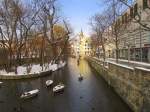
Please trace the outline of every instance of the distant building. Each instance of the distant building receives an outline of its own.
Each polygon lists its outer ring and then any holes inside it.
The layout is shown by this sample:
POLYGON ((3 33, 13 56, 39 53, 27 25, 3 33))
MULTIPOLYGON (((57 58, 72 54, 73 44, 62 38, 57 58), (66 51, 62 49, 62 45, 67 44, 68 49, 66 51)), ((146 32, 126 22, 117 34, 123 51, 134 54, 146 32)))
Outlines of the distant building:
POLYGON ((90 38, 86 37, 82 31, 81 31, 79 35, 78 34, 78 39, 75 39, 72 45, 74 50, 74 54, 77 56, 82 56, 82 57, 91 55, 91 47, 90 38))

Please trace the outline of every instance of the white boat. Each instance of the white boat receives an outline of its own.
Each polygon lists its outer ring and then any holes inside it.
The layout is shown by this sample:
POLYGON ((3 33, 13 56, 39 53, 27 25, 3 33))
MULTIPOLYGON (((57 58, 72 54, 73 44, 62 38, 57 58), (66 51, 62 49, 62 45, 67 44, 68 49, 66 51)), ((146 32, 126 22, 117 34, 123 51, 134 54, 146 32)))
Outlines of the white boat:
POLYGON ((21 98, 30 98, 36 96, 39 92, 39 90, 37 89, 27 92, 24 92, 21 96, 21 98))
POLYGON ((53 92, 59 92, 63 90, 64 90, 65 86, 64 84, 60 84, 58 85, 53 88, 53 92))
POLYGON ((78 80, 81 81, 83 80, 83 76, 81 75, 79 75, 78 80))
POLYGON ((47 80, 46 82, 46 86, 51 86, 53 84, 53 80, 47 80))

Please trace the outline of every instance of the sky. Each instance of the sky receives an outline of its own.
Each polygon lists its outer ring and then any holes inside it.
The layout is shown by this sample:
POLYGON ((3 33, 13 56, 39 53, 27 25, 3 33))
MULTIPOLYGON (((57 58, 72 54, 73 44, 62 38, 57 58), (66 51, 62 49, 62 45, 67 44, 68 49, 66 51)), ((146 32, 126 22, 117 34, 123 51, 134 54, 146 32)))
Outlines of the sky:
MULTIPOLYGON (((58 7, 59 5, 61 10, 60 13, 61 11, 61 16, 64 16, 68 21, 69 19, 69 23, 70 23, 75 34, 79 33, 81 30, 82 29, 85 35, 89 35, 91 31, 90 31, 91 29, 89 23, 90 23, 90 19, 94 14, 99 12, 99 13, 103 11, 104 6, 102 4, 102 0, 58 0, 58 7)), ((31 0, 25 0, 26 2, 29 1, 28 2, 31 0)))
POLYGON ((102 0, 59 0, 61 5, 62 13, 63 11, 63 16, 65 16, 69 21, 74 31, 74 33, 79 33, 81 30, 82 29, 85 34, 88 35, 89 35, 91 31, 90 32, 90 27, 89 23, 90 21, 90 17, 94 15, 95 13, 100 12, 101 12, 103 8, 100 1, 102 0))

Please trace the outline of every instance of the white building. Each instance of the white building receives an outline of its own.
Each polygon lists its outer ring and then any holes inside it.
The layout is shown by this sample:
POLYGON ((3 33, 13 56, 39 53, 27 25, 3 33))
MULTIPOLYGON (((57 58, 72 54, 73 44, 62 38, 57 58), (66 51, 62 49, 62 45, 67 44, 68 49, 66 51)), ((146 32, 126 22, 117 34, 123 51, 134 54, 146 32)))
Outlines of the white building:
POLYGON ((91 49, 90 38, 86 37, 81 30, 80 34, 79 34, 77 39, 75 41, 74 39, 73 45, 76 57, 77 56, 82 56, 82 57, 91 55, 91 49))
POLYGON ((145 30, 143 26, 136 22, 134 18, 137 18, 138 20, 138 13, 141 18, 141 21, 139 21, 143 24, 147 24, 147 25, 150 29, 150 0, 136 0, 136 1, 131 9, 128 9, 122 16, 118 18, 117 23, 118 24, 120 25, 119 40, 119 44, 118 42, 119 48, 119 57, 124 59, 128 59, 129 58, 133 60, 140 61, 150 62, 150 31, 145 30), (128 57, 128 54, 130 54, 130 57, 128 57))

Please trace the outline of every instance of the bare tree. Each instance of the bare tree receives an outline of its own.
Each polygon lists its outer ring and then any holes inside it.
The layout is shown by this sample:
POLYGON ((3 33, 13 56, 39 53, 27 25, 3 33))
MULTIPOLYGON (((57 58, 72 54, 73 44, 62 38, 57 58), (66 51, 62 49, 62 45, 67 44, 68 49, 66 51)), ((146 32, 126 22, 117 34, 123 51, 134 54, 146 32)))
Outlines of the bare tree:
MULTIPOLYGON (((20 9, 20 14, 18 14, 19 21, 18 25, 18 29, 20 36, 19 34, 17 39, 16 37, 17 42, 16 40, 17 44, 16 42, 17 46, 16 44, 17 54, 16 53, 17 57, 17 61, 18 59, 20 62, 22 55, 21 53, 22 51, 23 46, 24 48, 28 48, 26 46, 28 41, 26 40, 30 39, 28 38, 32 36, 32 33, 36 33, 31 30, 34 29, 36 21, 36 18, 39 12, 39 10, 35 11, 34 9, 28 8, 27 8, 21 4, 22 5, 18 6, 19 11, 20 9)), ((23 52, 25 52, 24 50, 23 52)))
MULTIPOLYGON (((133 17, 133 22, 135 22, 139 24, 141 26, 143 30, 150 31, 150 25, 149 24, 142 20, 142 15, 141 14, 142 6, 140 9, 137 5, 136 9, 137 7, 137 11, 135 15, 137 15, 133 17)), ((119 2, 131 9, 135 8, 134 7, 135 0, 116 0, 119 2)), ((148 0, 144 0, 143 3, 144 1, 146 6, 145 6, 150 12, 150 1, 148 0)))
POLYGON ((107 10, 108 13, 106 13, 110 16, 108 16, 111 28, 112 33, 112 37, 115 43, 115 47, 116 47, 115 51, 115 55, 116 61, 118 64, 119 52, 119 36, 122 31, 121 29, 122 29, 120 25, 119 17, 121 17, 124 8, 120 2, 117 1, 119 0, 104 0, 107 5, 108 5, 107 10))
POLYGON ((105 45, 107 37, 106 36, 107 30, 111 23, 110 18, 110 16, 108 12, 106 11, 105 11, 101 14, 97 14, 94 16, 93 17, 91 23, 92 28, 95 33, 96 33, 98 42, 100 47, 101 44, 102 47, 103 55, 103 59, 105 62, 106 56, 105 45))
POLYGON ((91 41, 91 45, 92 51, 92 55, 95 56, 97 55, 97 52, 96 51, 99 46, 99 41, 96 40, 98 40, 97 37, 97 33, 96 35, 95 31, 90 35, 91 41))
POLYGON ((62 37, 57 38, 54 34, 54 27, 59 24, 61 23, 60 16, 59 18, 58 13, 57 0, 43 0, 43 2, 42 0, 40 4, 39 2, 39 5, 42 9, 39 16, 38 16, 40 21, 41 21, 43 33, 44 36, 42 37, 46 38, 46 39, 50 45, 52 49, 53 59, 53 60, 57 60, 60 55, 62 55, 64 51, 65 50, 63 50, 59 53, 57 53, 57 45, 63 42, 65 38, 66 41, 63 47, 62 50, 65 47, 69 38, 69 34, 71 33, 69 28, 68 27, 67 23, 64 21, 63 20, 64 28, 66 32, 62 37), (68 39, 66 40, 66 36, 68 39))
POLYGON ((12 66, 12 62, 17 62, 17 64, 21 62, 23 56, 25 56, 29 58, 37 52, 40 54, 41 62, 44 63, 45 57, 45 49, 47 46, 51 46, 52 50, 51 54, 53 55, 53 60, 56 60, 60 55, 64 54, 65 49, 69 39, 69 36, 71 32, 70 28, 68 26, 67 22, 61 20, 58 15, 58 11, 57 0, 32 0, 32 3, 25 3, 21 0, 1 0, 0 3, 0 35, 1 39, 0 44, 3 48, 7 50, 9 54, 9 60, 8 65, 12 66), (54 26, 59 24, 64 24, 62 25, 65 31, 64 35, 61 36, 63 37, 57 38, 54 34, 54 26), (39 46, 34 44, 33 46, 32 44, 34 40, 35 41, 38 36, 42 39, 40 44, 39 46), (61 52, 57 54, 57 48, 56 46, 61 43, 63 43, 61 47, 60 45, 61 52), (40 46, 40 51, 36 49, 40 46), (13 61, 16 60, 18 61, 13 61))
POLYGON ((19 14, 17 12, 18 10, 16 9, 16 5, 18 2, 19 1, 11 0, 5 0, 1 1, 0 17, 0 21, 1 25, 0 28, 1 38, 3 46, 5 46, 5 48, 7 48, 9 52, 9 65, 11 66, 14 53, 13 51, 13 47, 15 42, 15 39, 17 35, 17 23, 19 20, 18 16, 15 15, 19 14))
POLYGON ((9 53, 9 65, 10 63, 10 66, 14 59, 15 59, 19 60, 16 62, 20 63, 21 62, 22 52, 25 52, 21 50, 26 46, 28 38, 30 34, 30 32, 32 28, 35 23, 35 19, 39 11, 36 11, 30 8, 26 8, 28 7, 21 2, 22 1, 16 0, 2 0, 0 3, 1 7, 0 12, 0 24, 1 42, 6 49, 8 49, 9 53))
POLYGON ((55 24, 53 21, 54 21, 56 17, 55 13, 56 15, 56 8, 55 4, 56 0, 40 0, 42 1, 36 0, 36 2, 38 2, 37 6, 35 6, 39 9, 41 9, 41 10, 38 16, 39 22, 39 24, 41 28, 43 37, 42 41, 41 56, 40 55, 42 63, 44 60, 44 53, 43 55, 44 51, 43 53, 44 47, 44 40, 46 39, 52 47, 53 55, 56 55, 56 50, 54 50, 55 46, 53 46, 52 42, 54 42, 54 38, 53 29, 54 25, 58 22, 56 20, 55 24))
POLYGON ((70 23, 67 23, 64 19, 63 21, 65 32, 62 38, 64 39, 63 42, 63 46, 60 53, 57 58, 58 59, 63 55, 64 60, 66 58, 67 48, 70 36, 72 32, 72 30, 69 24, 70 23))

